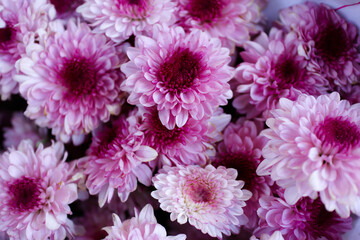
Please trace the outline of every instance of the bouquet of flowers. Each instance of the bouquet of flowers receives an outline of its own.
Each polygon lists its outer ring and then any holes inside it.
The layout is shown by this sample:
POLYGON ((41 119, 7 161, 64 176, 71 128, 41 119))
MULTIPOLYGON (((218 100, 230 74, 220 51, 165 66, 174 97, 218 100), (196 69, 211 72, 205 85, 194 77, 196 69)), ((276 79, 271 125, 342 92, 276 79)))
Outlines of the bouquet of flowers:
POLYGON ((255 240, 360 239, 360 125, 360 36, 356 23, 343 14, 345 10, 359 7, 359 3, 344 1, 329 5, 312 1, 287 4, 271 20, 267 12, 275 1, 256 0, 0 0, 0 122, 2 131, 0 165, 0 239, 39 240, 48 239, 181 240, 234 239, 255 240))

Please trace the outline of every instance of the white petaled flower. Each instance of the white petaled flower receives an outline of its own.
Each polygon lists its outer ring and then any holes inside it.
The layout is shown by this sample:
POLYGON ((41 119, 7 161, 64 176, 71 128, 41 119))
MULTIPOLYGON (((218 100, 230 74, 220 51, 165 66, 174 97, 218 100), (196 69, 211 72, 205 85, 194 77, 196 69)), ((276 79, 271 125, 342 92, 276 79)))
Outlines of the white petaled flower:
POLYGON ((170 0, 105 0, 101 1, 95 0, 85 0, 85 3, 77 8, 77 12, 78 12, 95 27, 94 31, 102 33, 116 42, 121 42, 127 39, 132 35, 138 35, 151 30, 154 24, 162 24, 171 25, 175 20, 173 12, 176 5, 170 0))
POLYGON ((213 237, 222 238, 222 234, 229 235, 232 233, 239 233, 240 226, 246 224, 248 219, 243 213, 243 208, 246 204, 245 201, 249 199, 252 195, 250 191, 242 189, 244 182, 236 180, 237 172, 235 169, 227 169, 222 166, 216 168, 211 165, 207 165, 204 169, 197 165, 171 167, 165 166, 153 178, 153 182, 156 189, 152 194, 153 197, 159 200, 161 209, 171 213, 169 218, 173 221, 177 220, 181 224, 188 222, 203 232, 208 234, 213 237))
POLYGON ((119 69, 121 52, 104 36, 93 33, 87 24, 69 20, 66 31, 57 25, 57 31, 46 38, 43 44, 35 44, 29 45, 27 55, 22 57, 17 63, 19 73, 14 77, 20 84, 20 93, 27 100, 28 106, 24 114, 41 126, 51 128, 54 135, 63 142, 69 142, 71 138, 75 144, 81 143, 84 136, 100 125, 101 122, 106 122, 110 119, 110 115, 119 113, 122 101, 120 86, 123 76, 119 69))

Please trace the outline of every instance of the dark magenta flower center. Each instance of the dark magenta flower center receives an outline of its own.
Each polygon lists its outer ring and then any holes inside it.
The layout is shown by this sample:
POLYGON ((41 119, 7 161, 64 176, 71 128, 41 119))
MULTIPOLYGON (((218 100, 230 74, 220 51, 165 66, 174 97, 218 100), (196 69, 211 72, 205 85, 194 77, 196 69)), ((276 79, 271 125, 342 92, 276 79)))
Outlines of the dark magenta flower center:
POLYGON ((9 194, 11 197, 9 204, 12 209, 19 212, 29 211, 36 210, 40 206, 41 202, 40 196, 41 192, 40 187, 41 180, 40 179, 25 177, 21 177, 20 179, 16 179, 8 188, 9 194))
POLYGON ((321 56, 323 60, 328 61, 334 61, 338 60, 342 56, 346 55, 350 45, 345 31, 341 26, 329 25, 331 26, 325 26, 320 31, 315 39, 315 47, 317 55, 321 56))
POLYGON ((187 129, 186 125, 181 128, 175 126, 175 128, 170 130, 163 125, 162 124, 158 116, 157 111, 153 111, 151 114, 146 113, 145 116, 145 144, 150 146, 159 151, 164 148, 170 148, 178 143, 186 144, 185 136, 187 129))
POLYGON ((195 179, 197 180, 189 181, 187 183, 185 189, 185 193, 190 197, 193 202, 198 203, 206 203, 212 200, 213 196, 213 192, 210 186, 206 183, 202 181, 195 179))
POLYGON ((12 29, 10 27, 6 26, 5 28, 1 28, 0 31, 0 43, 5 43, 9 41, 11 41, 12 37, 12 29))
POLYGON ((298 225, 307 235, 309 239, 317 239, 321 238, 328 239, 341 239, 340 235, 351 228, 351 219, 342 219, 334 212, 328 212, 323 204, 319 198, 313 200, 308 197, 304 197, 306 198, 301 198, 295 206, 296 210, 303 220, 305 224, 298 225))
POLYGON ((201 71, 200 55, 192 52, 188 49, 179 49, 173 53, 160 67, 158 71, 157 76, 159 80, 168 91, 174 93, 180 93, 186 91, 186 89, 191 88, 195 84, 194 81, 200 75, 201 71))
MULTIPOLYGON (((127 138, 129 134, 128 125, 125 119, 121 118, 113 121, 112 127, 105 127, 101 130, 97 136, 93 138, 93 142, 88 154, 88 155, 92 155, 101 158, 107 157, 111 158, 117 154, 117 153, 122 151, 123 147, 122 146, 123 144, 128 145, 127 138)), ((134 141, 141 141, 135 138, 134 141)), ((136 142, 132 143, 136 145, 136 142)))
POLYGON ((244 189, 250 190, 254 190, 253 189, 256 184, 256 180, 257 176, 256 171, 257 164, 253 157, 247 154, 241 153, 228 153, 226 154, 221 155, 211 164, 216 167, 221 166, 219 165, 224 166, 227 168, 232 168, 236 169, 238 173, 237 180, 242 180, 245 182, 244 189))
POLYGON ((306 73, 305 69, 301 68, 300 67, 298 62, 288 56, 281 55, 276 63, 275 62, 272 66, 273 71, 272 72, 272 77, 273 81, 272 83, 273 87, 279 90, 288 89, 291 87, 300 88, 301 88, 303 78, 306 73))
POLYGON ((17 44, 15 41, 16 31, 10 22, 6 22, 6 27, 4 28, 0 28, 0 49, 5 50, 7 50, 9 47, 12 48, 16 47, 16 45, 14 46, 12 45, 17 44))
POLYGON ((60 75, 63 80, 64 85, 73 96, 81 96, 90 94, 95 92, 97 84, 97 74, 93 66, 92 61, 81 57, 74 57, 71 59, 65 60, 61 70, 60 75))
POLYGON ((187 7, 188 12, 191 17, 203 23, 210 23, 215 19, 221 16, 221 12, 224 5, 223 1, 221 0, 190 0, 187 7))
POLYGON ((79 6, 84 3, 84 0, 50 0, 50 3, 53 4, 58 14, 62 14, 68 12, 72 12, 79 6))
POLYGON ((131 5, 139 5, 144 1, 142 0, 128 0, 127 2, 131 5))
POLYGON ((360 138, 360 132, 358 126, 354 123, 343 117, 327 117, 324 121, 319 124, 315 129, 315 135, 321 140, 323 144, 329 145, 333 148, 337 147, 339 151, 346 150, 359 144, 360 138))

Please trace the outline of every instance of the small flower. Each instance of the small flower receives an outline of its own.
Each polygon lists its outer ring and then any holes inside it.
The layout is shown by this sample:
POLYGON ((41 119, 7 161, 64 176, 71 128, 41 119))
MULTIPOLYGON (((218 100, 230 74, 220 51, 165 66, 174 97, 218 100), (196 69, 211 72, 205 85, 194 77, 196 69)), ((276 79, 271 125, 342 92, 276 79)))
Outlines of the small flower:
MULTIPOLYGON (((159 155, 158 159, 159 161, 157 165, 160 167, 163 165, 198 165, 203 166, 209 163, 209 157, 214 155, 215 149, 213 143, 222 139, 221 132, 226 125, 230 122, 230 115, 225 114, 219 109, 214 116, 209 119, 204 119, 197 121, 193 119, 189 119, 184 126, 180 127, 175 126, 173 129, 169 129, 162 125, 156 110, 152 109, 147 109, 143 115, 143 122, 140 128, 144 133, 145 138, 144 143, 157 151, 159 155)), ((155 163, 157 161, 153 161, 151 164, 155 163)))
POLYGON ((241 45, 246 41, 250 39, 250 36, 256 33, 260 30, 260 26, 258 25, 262 19, 261 10, 267 1, 265 0, 252 1, 248 0, 177 0, 178 9, 176 13, 179 19, 178 24, 182 26, 186 29, 196 28, 208 32, 213 37, 219 38, 225 43, 223 44, 233 50, 235 45, 241 45))
POLYGON ((129 48, 127 51, 130 61, 121 66, 121 70, 126 74, 127 78, 122 85, 122 89, 130 93, 128 100, 129 104, 137 104, 147 107, 156 106, 161 123, 171 130, 176 126, 180 128, 184 126, 189 118, 200 120, 205 117, 210 117, 218 106, 227 104, 227 99, 232 98, 232 92, 228 83, 232 76, 232 68, 227 65, 230 61, 229 52, 226 48, 222 48, 219 40, 214 38, 210 38, 208 34, 197 30, 193 31, 189 34, 185 34, 184 30, 180 27, 170 28, 158 26, 154 30, 153 38, 142 36, 137 38, 135 48, 129 48))
POLYGON ((298 51, 300 55, 304 56, 309 62, 308 70, 320 73, 330 80, 333 85, 341 86, 347 83, 355 83, 360 75, 360 57, 358 49, 360 42, 360 38, 358 34, 357 29, 353 24, 346 22, 346 20, 339 16, 335 10, 323 4, 318 5, 311 2, 306 3, 292 6, 280 12, 280 24, 285 29, 293 31, 298 35, 301 40, 298 51))
POLYGON ((37 128, 36 125, 27 118, 20 112, 15 112, 12 116, 11 120, 12 128, 3 128, 4 134, 4 140, 3 144, 5 148, 13 147, 17 147, 20 142, 24 139, 31 140, 35 145, 40 142, 46 139, 47 135, 47 128, 37 128))
POLYGON ((342 100, 337 92, 329 95, 322 95, 317 98, 306 95, 300 95, 297 101, 292 101, 284 98, 280 99, 279 107, 271 112, 272 117, 267 120, 268 129, 263 130, 262 134, 269 139, 263 150, 264 161, 261 162, 257 170, 258 175, 270 175, 277 184, 285 189, 285 199, 290 204, 295 204, 300 197, 307 196, 314 198, 319 194, 322 201, 328 211, 335 211, 342 217, 348 217, 351 211, 359 215, 360 199, 359 191, 360 187, 360 177, 357 173, 360 169, 359 161, 360 153, 360 104, 350 105, 348 101, 342 100))
POLYGON ((84 4, 78 7, 77 11, 87 20, 91 22, 94 27, 96 32, 105 33, 106 36, 117 42, 121 42, 129 38, 132 34, 136 36, 148 31, 152 31, 152 27, 156 24, 161 24, 170 25, 175 21, 175 17, 173 13, 175 5, 171 0, 105 0, 101 1, 95 0, 85 0, 84 4))
POLYGON ((279 231, 282 235, 284 239, 301 239, 314 240, 319 239, 334 240, 338 240, 342 239, 341 234, 351 229, 351 217, 345 219, 341 218, 334 212, 328 212, 319 198, 314 200, 308 197, 302 198, 294 205, 287 204, 283 199, 283 194, 279 193, 280 197, 268 196, 261 197, 259 202, 261 206, 258 211, 258 214, 260 218, 259 227, 255 230, 254 235, 272 234, 276 231, 279 231))
POLYGON ((71 138, 75 144, 81 143, 85 134, 99 126, 101 122, 106 122, 110 119, 110 115, 119 113, 122 99, 119 87, 123 77, 119 69, 120 61, 119 55, 113 43, 106 40, 105 36, 94 34, 86 24, 69 21, 66 30, 60 30, 48 36, 43 45, 28 45, 28 55, 21 58, 18 62, 19 74, 15 76, 20 85, 20 92, 27 101, 28 105, 25 115, 34 120, 38 125, 51 128, 54 135, 63 142, 69 142, 71 138))
POLYGON ((55 12, 52 6, 46 3, 42 0, 26 0, 22 1, 12 0, 0 0, 0 90, 1 100, 5 100, 9 99, 11 94, 18 93, 18 84, 13 78, 16 73, 15 62, 19 59, 21 55, 25 53, 25 48, 27 44, 38 40, 39 35, 42 35, 49 23, 55 17, 55 12))
POLYGON ((298 54, 297 50, 300 43, 296 34, 292 32, 286 34, 282 31, 275 28, 271 28, 269 36, 262 32, 254 41, 249 41, 244 44, 245 51, 240 53, 245 62, 242 63, 237 67, 235 77, 238 83, 236 91, 238 93, 233 102, 234 107, 241 113, 246 113, 249 119, 262 113, 266 117, 269 110, 274 108, 281 97, 285 97, 294 101, 300 94, 305 93, 313 95, 325 94, 327 89, 328 81, 318 73, 307 70, 308 63, 306 59, 298 54))
POLYGON ((150 168, 146 163, 157 158, 157 152, 152 148, 144 144, 144 133, 139 130, 140 121, 140 117, 136 115, 136 112, 131 112, 128 118, 122 115, 117 119, 112 122, 112 127, 105 126, 97 131, 93 137, 91 145, 87 153, 87 156, 83 158, 79 164, 84 170, 84 174, 87 175, 86 185, 91 195, 99 194, 99 203, 100 207, 104 205, 106 201, 111 202, 115 188, 122 202, 126 201, 130 193, 136 190, 137 184, 137 180, 148 187, 151 183, 152 172, 150 168))
POLYGON ((243 213, 243 208, 246 205, 245 201, 251 198, 251 192, 247 190, 241 190, 245 182, 236 180, 237 173, 235 169, 227 169, 222 166, 216 168, 211 165, 202 168, 196 165, 180 166, 174 167, 165 166, 153 178, 153 182, 156 189, 152 194, 153 197, 159 200, 161 209, 171 213, 169 218, 173 221, 177 220, 181 224, 187 223, 187 221, 205 234, 215 237, 221 238, 222 234, 229 235, 232 233, 238 233, 240 226, 246 224, 248 220, 243 213))
POLYGON ((216 167, 221 165, 227 168, 233 168, 237 170, 237 180, 241 180, 245 182, 244 189, 249 190, 252 194, 252 196, 244 208, 244 214, 249 218, 249 222, 246 225, 247 228, 254 228, 257 224, 258 218, 254 213, 259 208, 258 200, 263 195, 270 195, 271 191, 269 186, 272 185, 272 181, 270 177, 266 176, 257 176, 256 171, 257 167, 263 158, 262 157, 261 152, 267 140, 264 136, 258 136, 263 128, 263 122, 257 121, 249 121, 241 118, 235 123, 230 123, 224 131, 224 139, 217 147, 217 152, 212 161, 212 165, 216 167))
POLYGON ((150 204, 148 204, 139 212, 135 210, 135 217, 134 217, 123 222, 121 222, 120 218, 115 214, 113 214, 113 218, 114 226, 105 227, 104 229, 109 235, 104 239, 109 240, 127 240, 133 239, 144 240, 148 239, 171 240, 186 240, 186 235, 182 234, 170 237, 166 236, 166 229, 162 225, 158 224, 154 214, 154 210, 150 204))
POLYGON ((73 234, 75 230, 71 221, 66 216, 71 213, 68 205, 77 199, 77 189, 76 184, 69 182, 72 170, 65 161, 66 154, 61 160, 64 150, 64 146, 60 143, 53 143, 50 147, 44 148, 42 144, 34 151, 33 144, 29 141, 22 141, 19 145, 17 149, 11 148, 0 156, 0 200, 2 204, 0 206, 0 231, 6 231, 12 239, 46 239, 51 236, 54 239, 65 239, 67 233, 69 237, 73 234))

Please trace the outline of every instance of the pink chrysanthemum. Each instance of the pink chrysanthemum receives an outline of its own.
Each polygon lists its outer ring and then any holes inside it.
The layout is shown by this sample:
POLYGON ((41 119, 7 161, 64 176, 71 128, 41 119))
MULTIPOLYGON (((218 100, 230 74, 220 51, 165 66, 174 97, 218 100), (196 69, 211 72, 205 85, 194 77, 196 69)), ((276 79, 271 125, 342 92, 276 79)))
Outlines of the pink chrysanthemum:
POLYGON ((25 48, 26 44, 33 42, 38 39, 39 35, 42 35, 50 20, 52 20, 55 15, 55 11, 51 5, 46 4, 45 0, 25 0, 21 1, 15 0, 0 0, 0 90, 1 100, 5 100, 10 98, 10 95, 18 92, 18 84, 13 78, 16 72, 15 63, 20 57, 20 55, 25 53, 25 48))
POLYGON ((133 239, 142 240, 150 239, 163 240, 185 240, 186 238, 185 234, 180 234, 176 236, 167 236, 166 229, 162 225, 158 224, 154 214, 154 210, 150 204, 148 204, 139 212, 135 210, 135 217, 134 217, 123 222, 121 222, 120 218, 115 214, 113 214, 113 218, 114 226, 109 227, 105 227, 104 230, 107 231, 108 235, 105 239, 108 240, 129 240, 133 239))
POLYGON ((232 92, 228 83, 233 74, 232 68, 228 66, 230 59, 228 49, 222 48, 219 40, 214 38, 210 38, 209 35, 198 30, 194 30, 189 34, 185 34, 184 30, 180 27, 170 28, 158 26, 154 30, 153 38, 141 36, 136 39, 136 48, 129 48, 127 52, 130 61, 122 65, 121 69, 126 74, 127 78, 123 83, 122 89, 131 93, 127 101, 131 104, 140 104, 146 107, 156 106, 161 123, 171 130, 176 126, 182 128, 190 117, 196 120, 200 120, 205 117, 210 117, 218 106, 227 104, 227 99, 232 98, 232 92))
POLYGON ((32 119, 39 125, 52 128, 52 133, 63 142, 67 142, 72 138, 75 144, 81 142, 84 134, 88 133, 104 122, 108 121, 111 114, 119 114, 122 99, 119 88, 123 77, 119 69, 120 62, 119 53, 112 43, 106 40, 105 36, 94 34, 86 24, 69 21, 66 30, 59 31, 48 36, 43 45, 28 45, 28 55, 21 58, 18 62, 19 74, 14 77, 20 84, 20 92, 27 101, 28 105, 25 115, 32 119))
POLYGON ((237 174, 235 169, 227 169, 222 166, 216 168, 211 165, 202 168, 196 165, 180 166, 174 167, 165 166, 153 178, 153 182, 156 189, 152 194, 153 197, 159 200, 161 209, 171 213, 169 218, 173 221, 177 220, 181 224, 188 222, 206 234, 206 233, 213 237, 221 238, 223 234, 228 235, 239 232, 240 226, 246 224, 248 219, 243 213, 243 208, 246 204, 245 201, 251 198, 251 192, 247 190, 241 190, 245 182, 236 180, 237 174))
POLYGON ((276 181, 280 186, 285 188, 285 198, 289 204, 293 204, 302 196, 308 196, 315 198, 319 192, 322 201, 329 212, 335 210, 341 217, 348 217, 351 211, 360 216, 360 177, 358 173, 360 169, 359 161, 360 155, 360 104, 351 105, 345 100, 340 101, 340 97, 337 92, 330 95, 323 95, 317 98, 306 95, 301 95, 296 102, 284 98, 280 100, 279 107, 271 111, 272 117, 267 120, 268 129, 263 130, 263 135, 269 139, 263 150, 264 161, 260 163, 257 172, 260 176, 271 174, 271 178, 276 181))
POLYGON ((231 115, 223 114, 220 108, 216 113, 216 115, 208 119, 197 121, 193 119, 189 119, 185 125, 181 127, 176 126, 171 130, 162 125, 156 110, 150 109, 143 114, 143 122, 140 129, 144 132, 145 138, 144 143, 157 151, 159 155, 157 164, 160 168, 163 165, 198 165, 203 166, 209 163, 209 157, 214 155, 215 153, 214 143, 222 139, 221 131, 230 121, 231 115))
POLYGON ((12 115, 11 121, 12 127, 3 129, 4 133, 4 140, 3 144, 5 148, 14 147, 16 148, 23 139, 27 139, 32 141, 35 145, 39 143, 47 138, 47 128, 37 128, 36 125, 27 118, 21 112, 17 112, 12 115))
POLYGON ((264 112, 265 117, 268 113, 268 110, 273 109, 276 105, 281 97, 285 97, 294 100, 302 93, 314 95, 326 94, 327 80, 318 73, 307 71, 308 61, 302 56, 298 55, 297 49, 299 44, 298 36, 292 32, 286 34, 282 31, 272 27, 269 36, 262 32, 254 41, 246 42, 244 45, 245 51, 240 53, 244 61, 237 67, 235 77, 238 85, 236 91, 239 94, 234 98, 233 105, 240 113, 245 113, 250 118, 258 115, 264 112))
POLYGON ((175 5, 171 0, 105 0, 101 1, 95 0, 85 0, 84 4, 77 8, 77 12, 81 13, 84 18, 92 23, 96 32, 105 33, 106 36, 117 42, 121 42, 129 38, 132 34, 136 36, 152 29, 155 24, 163 24, 168 25, 174 23, 175 17, 173 13, 175 5))
POLYGON ((66 234, 70 234, 74 231, 72 222, 66 216, 71 213, 68 205, 77 199, 77 189, 76 184, 69 182, 72 170, 65 161, 66 153, 63 159, 64 147, 61 143, 53 143, 50 147, 44 148, 42 144, 34 151, 32 142, 22 140, 17 149, 11 148, 0 157, 0 223, 0 231, 6 231, 12 239, 47 239, 49 236, 53 239, 65 239, 66 234))
POLYGON ((319 239, 330 240, 341 240, 341 234, 351 229, 351 217, 345 219, 341 218, 334 212, 328 212, 319 198, 315 200, 308 197, 302 198, 294 205, 290 205, 283 200, 283 194, 279 193, 280 197, 268 196, 264 196, 259 199, 260 207, 258 210, 258 214, 260 218, 259 227, 255 230, 254 235, 258 236, 264 234, 272 234, 276 231, 280 231, 284 239, 293 240, 315 240, 319 239))
POLYGON ((99 194, 99 205, 102 206, 107 202, 111 202, 115 188, 122 202, 126 201, 130 193, 136 190, 137 184, 137 180, 148 187, 151 183, 152 171, 149 166, 145 163, 157 158, 157 152, 152 148, 144 144, 144 133, 139 130, 140 118, 135 112, 131 112, 128 118, 122 115, 117 119, 112 122, 112 127, 106 127, 99 129, 93 137, 91 145, 87 153, 88 156, 84 157, 79 164, 84 168, 84 172, 87 176, 86 185, 91 195, 99 194))
POLYGON ((340 86, 349 83, 355 83, 360 75, 360 55, 358 49, 360 42, 360 38, 358 34, 357 29, 353 24, 346 22, 343 18, 339 16, 335 10, 323 4, 318 5, 311 2, 292 6, 290 8, 284 9, 280 12, 280 18, 282 27, 295 32, 301 39, 301 43, 298 50, 300 55, 306 57, 309 61, 308 69, 312 71, 318 72, 325 76, 336 85, 340 86))
POLYGON ((177 23, 187 29, 196 28, 208 32, 213 37, 220 38, 224 44, 226 46, 233 50, 235 45, 241 45, 246 41, 250 39, 250 36, 260 31, 261 28, 259 24, 262 20, 263 17, 261 13, 262 7, 266 4, 267 0, 260 0, 256 1, 250 0, 177 0, 177 16, 179 20, 177 23))
POLYGON ((247 228, 255 228, 258 219, 255 213, 258 208, 258 199, 263 195, 270 195, 271 191, 269 185, 273 184, 272 181, 269 177, 258 176, 256 173, 256 169, 262 159, 261 153, 262 149, 265 144, 267 139, 263 136, 259 136, 259 134, 263 128, 263 122, 247 121, 241 118, 235 123, 230 123, 226 128, 224 132, 224 140, 217 146, 217 153, 211 164, 216 167, 221 165, 227 168, 234 168, 238 171, 237 179, 246 182, 243 188, 252 192, 252 198, 247 203, 246 207, 244 207, 244 214, 249 218, 249 222, 246 225, 247 228))

